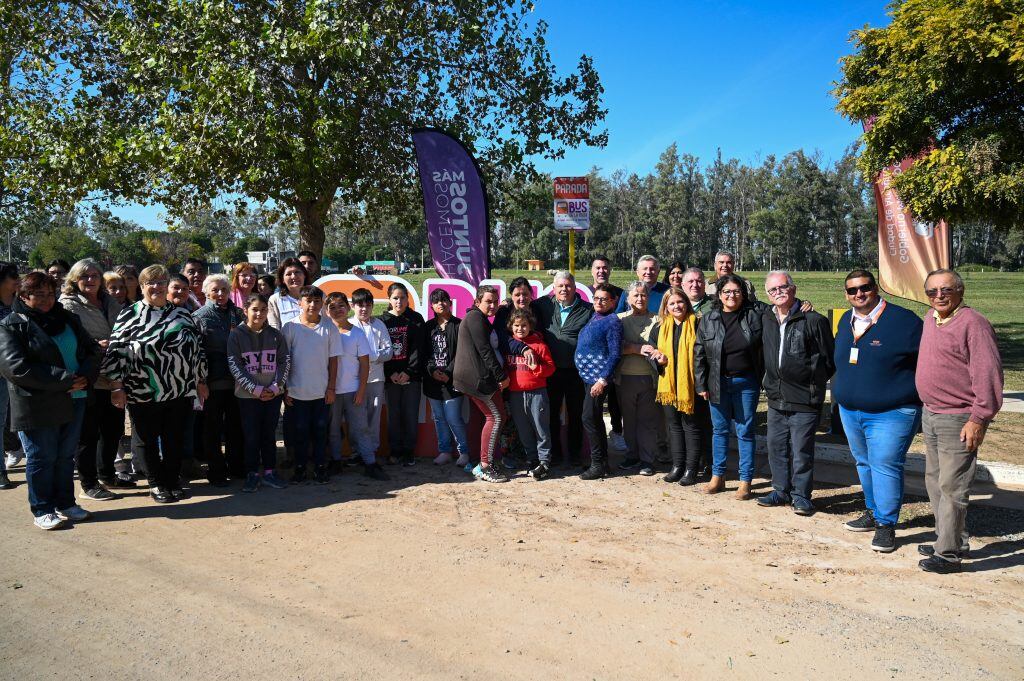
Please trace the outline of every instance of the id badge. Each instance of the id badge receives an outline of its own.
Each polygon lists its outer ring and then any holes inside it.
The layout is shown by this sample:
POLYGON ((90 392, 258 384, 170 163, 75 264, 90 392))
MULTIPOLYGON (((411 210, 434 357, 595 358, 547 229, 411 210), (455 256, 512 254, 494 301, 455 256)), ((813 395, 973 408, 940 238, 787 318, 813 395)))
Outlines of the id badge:
POLYGON ((849 363, 855 365, 858 363, 859 348, 854 347, 850 348, 849 363))

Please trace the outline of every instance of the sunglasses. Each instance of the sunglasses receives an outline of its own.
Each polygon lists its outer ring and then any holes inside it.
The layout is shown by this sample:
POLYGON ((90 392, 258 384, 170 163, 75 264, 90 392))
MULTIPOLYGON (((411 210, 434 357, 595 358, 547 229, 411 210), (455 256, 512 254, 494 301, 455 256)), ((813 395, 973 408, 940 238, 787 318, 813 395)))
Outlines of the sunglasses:
POLYGON ((845 288, 847 295, 854 296, 859 292, 866 293, 873 291, 876 285, 869 283, 854 287, 849 287, 845 288))
POLYGON ((957 288, 942 287, 942 288, 935 289, 937 288, 925 289, 925 295, 930 299, 934 299, 940 297, 947 297, 954 293, 958 292, 961 289, 957 288))

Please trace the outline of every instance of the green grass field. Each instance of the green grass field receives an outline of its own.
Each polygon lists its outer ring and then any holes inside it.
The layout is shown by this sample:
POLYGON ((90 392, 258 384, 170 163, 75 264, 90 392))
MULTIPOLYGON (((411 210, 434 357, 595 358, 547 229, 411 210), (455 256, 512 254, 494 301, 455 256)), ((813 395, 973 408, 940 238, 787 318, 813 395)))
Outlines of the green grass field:
MULTIPOLYGON (((981 312, 992 322, 996 331, 1005 369, 1006 391, 1024 391, 1024 298, 1019 296, 1024 287, 1024 273, 991 273, 964 273, 967 303, 981 312)), ((832 308, 846 308, 846 302, 842 287, 844 273, 824 272, 793 272, 793 276, 798 288, 798 297, 811 301, 817 310, 823 312, 832 308)), ((527 272, 523 270, 495 270, 493 276, 507 281, 521 275, 549 283, 551 277, 544 272, 527 272)), ((615 271, 612 278, 614 284, 625 287, 633 278, 629 272, 615 271)), ((925 305, 899 299, 893 301, 922 315, 927 309, 925 305)), ((743 272, 742 275, 753 279, 759 291, 763 290, 765 272, 743 272)), ((419 290, 427 274, 408 274, 403 277, 419 290)), ((577 273, 582 281, 590 281, 589 271, 584 270, 577 273)))

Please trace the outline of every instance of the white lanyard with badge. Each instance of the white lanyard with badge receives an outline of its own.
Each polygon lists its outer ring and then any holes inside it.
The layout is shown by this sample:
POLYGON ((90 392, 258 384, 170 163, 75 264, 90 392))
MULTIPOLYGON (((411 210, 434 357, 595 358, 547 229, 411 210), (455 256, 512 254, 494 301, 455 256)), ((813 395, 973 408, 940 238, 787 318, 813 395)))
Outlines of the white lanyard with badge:
POLYGON ((868 325, 864 328, 863 332, 858 335, 856 332, 855 320, 851 314, 851 329, 853 336, 853 343, 850 350, 849 363, 855 366, 858 362, 859 354, 859 348, 856 346, 858 341, 867 333, 884 311, 886 306, 886 301, 883 300, 877 314, 868 316, 868 325))

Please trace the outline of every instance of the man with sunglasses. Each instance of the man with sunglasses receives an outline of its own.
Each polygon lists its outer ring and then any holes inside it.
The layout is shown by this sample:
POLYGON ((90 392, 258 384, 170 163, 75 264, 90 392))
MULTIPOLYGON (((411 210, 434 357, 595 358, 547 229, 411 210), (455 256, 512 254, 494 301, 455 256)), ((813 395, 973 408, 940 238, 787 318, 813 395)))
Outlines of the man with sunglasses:
POLYGON ((859 532, 875 531, 871 549, 885 553, 895 550, 895 529, 902 503, 906 452, 921 423, 921 402, 914 382, 922 331, 922 320, 913 312, 881 299, 873 273, 859 268, 848 274, 845 281, 846 297, 852 309, 844 314, 839 322, 834 355, 836 371, 832 384, 832 397, 839 406, 840 415, 864 494, 867 511, 860 517, 845 524, 846 529, 859 532))
POLYGON ((926 485, 935 520, 936 542, 932 545, 920 545, 917 550, 926 557, 918 564, 924 571, 944 574, 960 571, 962 559, 969 549, 965 521, 971 485, 975 472, 978 449, 984 438, 987 427, 1002 406, 1003 372, 993 327, 983 315, 963 304, 964 282, 958 273, 947 268, 930 272, 925 282, 925 292, 931 307, 925 318, 916 377, 917 390, 924 404, 922 424, 926 450, 926 485))

